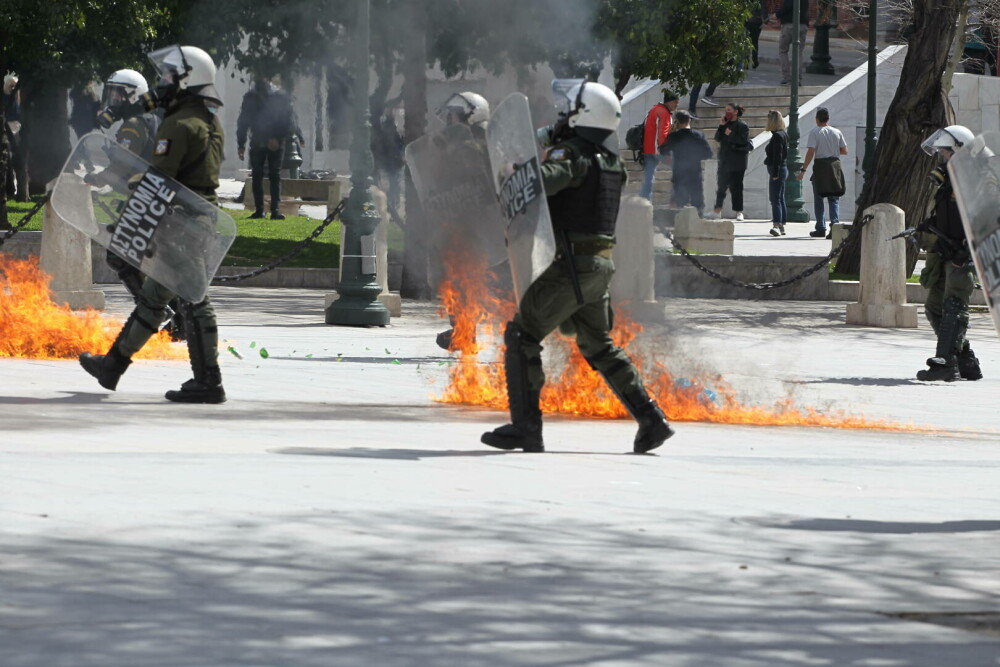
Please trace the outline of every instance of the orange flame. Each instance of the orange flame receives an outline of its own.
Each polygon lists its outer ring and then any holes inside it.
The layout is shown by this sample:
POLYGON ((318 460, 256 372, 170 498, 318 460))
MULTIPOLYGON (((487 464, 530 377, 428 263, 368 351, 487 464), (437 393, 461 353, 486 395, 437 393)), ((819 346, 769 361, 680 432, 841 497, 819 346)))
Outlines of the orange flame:
MULTIPOLYGON (((482 277, 487 274, 486 262, 467 253, 445 253, 445 277, 440 287, 444 312, 453 318, 455 331, 451 348, 460 354, 449 374, 449 384, 437 400, 446 403, 484 406, 500 410, 508 409, 504 368, 500 359, 485 363, 478 358, 484 350, 482 339, 502 339, 502 329, 517 310, 512 302, 491 293, 482 277)), ((670 420, 755 425, 818 426, 855 429, 926 430, 920 427, 848 414, 842 411, 821 412, 813 407, 798 407, 788 395, 769 406, 743 405, 734 389, 717 374, 703 372, 701 377, 676 379, 663 362, 649 359, 634 347, 629 347, 628 352, 644 380, 648 391, 670 420)), ((561 370, 548 378, 541 396, 542 412, 569 414, 601 418, 621 418, 629 416, 626 409, 597 372, 592 370, 575 345, 565 337, 552 335, 545 342, 550 355, 563 360, 561 370)), ((615 323, 612 338, 617 346, 626 347, 642 333, 644 327, 631 319, 621 306, 616 306, 615 323)))
MULTIPOLYGON (((115 339, 122 325, 121 321, 103 317, 101 313, 92 309, 75 312, 66 306, 52 302, 49 286, 50 277, 40 269, 37 256, 22 261, 0 253, 0 358, 73 359, 85 352, 104 353, 115 339)), ((137 354, 135 358, 156 359, 184 359, 188 355, 183 347, 171 341, 168 334, 160 332, 137 354)))

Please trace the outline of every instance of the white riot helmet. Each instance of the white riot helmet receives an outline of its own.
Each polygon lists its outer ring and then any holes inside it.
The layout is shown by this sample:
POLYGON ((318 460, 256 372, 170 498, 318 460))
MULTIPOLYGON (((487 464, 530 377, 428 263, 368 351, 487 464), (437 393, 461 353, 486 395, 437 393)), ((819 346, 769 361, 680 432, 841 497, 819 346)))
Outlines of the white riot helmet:
POLYGON ((18 77, 15 73, 9 72, 3 78, 3 93, 7 95, 11 95, 13 91, 18 82, 18 77))
POLYGON ((620 123, 621 115, 621 105, 619 100, 612 90, 601 84, 593 82, 584 82, 566 91, 570 102, 567 121, 570 128, 591 128, 600 130, 615 131, 620 123))
POLYGON ((187 91, 214 101, 221 105, 221 98, 214 86, 216 67, 211 57, 203 50, 197 47, 173 45, 147 54, 160 77, 160 81, 157 86, 157 96, 172 89, 175 96, 177 91, 187 91))
POLYGON ((921 148, 929 155, 935 155, 939 149, 944 148, 949 149, 953 152, 973 141, 974 137, 973 133, 966 127, 959 125, 953 125, 938 130, 921 144, 921 148))
POLYGON ((126 102, 133 104, 137 102, 139 97, 148 91, 148 85, 144 77, 137 71, 130 69, 122 69, 114 72, 106 81, 103 94, 103 105, 107 107, 120 105, 126 102))
POLYGON ((453 94, 439 110, 438 115, 446 122, 450 114, 454 114, 461 122, 471 126, 485 126, 489 119, 490 113, 490 107, 485 98, 478 94, 470 91, 453 94))

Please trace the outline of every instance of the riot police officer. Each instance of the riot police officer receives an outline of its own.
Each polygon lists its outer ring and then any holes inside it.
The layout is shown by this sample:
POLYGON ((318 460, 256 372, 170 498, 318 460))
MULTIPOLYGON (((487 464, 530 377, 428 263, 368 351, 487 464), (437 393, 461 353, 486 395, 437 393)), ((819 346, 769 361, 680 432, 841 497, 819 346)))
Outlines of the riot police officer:
POLYGON ((482 443, 504 450, 544 451, 539 398, 545 380, 541 362, 542 340, 556 328, 575 331, 578 348, 594 370, 598 371, 640 426, 634 441, 634 452, 645 453, 658 447, 674 433, 657 404, 650 398, 632 361, 622 349, 614 345, 609 334, 613 316, 608 288, 614 271, 612 256, 615 228, 626 172, 619 155, 603 144, 617 129, 621 115, 621 104, 611 89, 600 84, 585 82, 567 92, 572 105, 554 129, 554 144, 540 167, 554 232, 563 237, 562 253, 525 291, 516 314, 505 330, 505 366, 511 423, 483 434, 482 443))
MULTIPOLYGON (((481 155, 489 173, 489 159, 485 143, 486 139, 485 134, 491 110, 486 99, 475 92, 466 91, 453 94, 437 112, 438 117, 447 125, 460 124, 468 126, 475 141, 466 143, 473 144, 470 148, 481 155)), ((454 313, 448 313, 452 327, 436 335, 436 344, 442 349, 451 350, 455 321, 454 313)), ((435 288, 441 280, 442 269, 433 257, 428 271, 435 288)))
POLYGON ((947 168, 947 162, 958 148, 972 141, 974 136, 970 130, 960 125, 952 125, 937 131, 920 145, 926 153, 937 156, 939 163, 929 176, 937 186, 932 215, 917 227, 930 238, 925 266, 921 273, 920 282, 929 291, 925 306, 925 313, 937 337, 935 356, 927 360, 928 368, 917 372, 917 379, 923 381, 953 381, 958 379, 977 380, 982 378, 979 362, 965 336, 969 322, 968 305, 976 280, 975 269, 947 168))
MULTIPOLYGON (((115 71, 105 82, 102 100, 102 110, 98 115, 98 125, 107 130, 118 120, 122 120, 114 139, 124 147, 148 162, 152 160, 155 137, 162 119, 161 110, 147 110, 140 105, 140 99, 148 93, 148 81, 138 72, 128 68, 115 71)), ((132 297, 137 301, 143 282, 143 276, 138 269, 108 250, 106 256, 107 263, 115 272, 132 297)), ((174 340, 183 340, 183 318, 176 311, 168 325, 174 340)), ((172 310, 177 311, 177 303, 171 303, 172 310)), ((100 176, 91 176, 96 180, 100 180, 100 176)))
MULTIPOLYGON (((222 126, 216 114, 222 103, 214 84, 216 68, 210 56, 200 48, 189 46, 172 46, 152 52, 149 56, 161 77, 157 87, 139 101, 149 109, 154 105, 165 109, 164 119, 157 133, 152 158, 152 166, 183 184, 211 203, 215 204, 224 139, 222 126)), ((131 358, 157 330, 167 315, 167 305, 176 295, 156 281, 147 277, 143 283, 136 306, 113 344, 105 355, 82 354, 80 364, 106 388, 114 391, 120 378, 131 363, 131 358)), ((218 362, 218 333, 214 310, 207 296, 199 304, 184 303, 189 355, 194 377, 184 383, 179 390, 167 391, 166 399, 177 402, 200 403, 223 403, 226 398, 218 362)))

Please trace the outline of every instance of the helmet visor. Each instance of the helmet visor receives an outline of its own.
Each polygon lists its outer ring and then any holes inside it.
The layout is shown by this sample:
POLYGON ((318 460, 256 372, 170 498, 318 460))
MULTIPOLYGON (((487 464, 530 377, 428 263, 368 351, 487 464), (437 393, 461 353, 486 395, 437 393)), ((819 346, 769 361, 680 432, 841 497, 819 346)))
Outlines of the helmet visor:
POLYGON ((924 141, 921 145, 922 150, 930 156, 936 155, 939 149, 946 148, 954 151, 958 143, 952 135, 945 129, 939 129, 924 141))
POLYGON ((562 113, 567 115, 576 110, 577 102, 576 96, 571 94, 575 88, 584 82, 584 79, 578 78, 571 79, 554 79, 551 84, 553 99, 557 112, 562 113))
POLYGON ((171 83, 178 83, 190 68, 179 45, 172 45, 148 53, 147 56, 162 80, 171 83))
POLYGON ((116 107, 129 102, 135 90, 135 86, 128 86, 117 83, 106 83, 102 95, 102 107, 116 107))

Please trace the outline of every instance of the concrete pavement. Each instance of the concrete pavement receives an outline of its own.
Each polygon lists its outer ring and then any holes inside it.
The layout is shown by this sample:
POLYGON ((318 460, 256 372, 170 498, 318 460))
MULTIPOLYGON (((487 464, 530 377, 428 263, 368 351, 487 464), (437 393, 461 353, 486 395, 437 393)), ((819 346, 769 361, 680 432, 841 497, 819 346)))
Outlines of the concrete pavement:
MULTIPOLYGON (((929 328, 907 331, 846 327, 842 303, 668 300, 666 325, 649 327, 635 346, 680 374, 722 375, 746 403, 764 405, 790 398, 799 406, 928 426, 919 432, 677 423, 678 435, 652 456, 627 455, 634 429, 631 422, 549 417, 544 455, 505 454, 479 445, 478 434, 506 419, 498 412, 436 403, 449 363, 432 338, 444 326, 430 305, 405 303, 405 316, 383 330, 323 326, 321 291, 213 288, 222 335, 245 356, 222 359, 229 403, 219 406, 182 406, 165 403, 161 394, 189 376, 185 362, 135 362, 115 393, 104 391, 72 361, 0 360, 3 377, 0 513, 0 640, 4 667, 250 665, 998 665, 1000 638, 940 624, 971 624, 976 611, 997 628, 1000 436, 996 429, 1000 347, 986 314, 974 313, 972 335, 987 377, 981 381, 928 386, 911 379, 933 348, 929 328), (935 614, 934 625, 896 617, 902 613, 935 614)), ((110 310, 123 315, 129 306, 122 290, 109 287, 110 310)))

